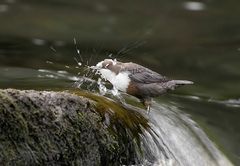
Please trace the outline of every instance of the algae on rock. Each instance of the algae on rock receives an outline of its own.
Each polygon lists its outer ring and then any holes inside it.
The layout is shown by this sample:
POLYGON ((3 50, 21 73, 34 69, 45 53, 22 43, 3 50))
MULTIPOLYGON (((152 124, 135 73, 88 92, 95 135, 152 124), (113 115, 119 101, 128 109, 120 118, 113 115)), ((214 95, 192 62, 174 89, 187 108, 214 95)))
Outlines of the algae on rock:
MULTIPOLYGON (((135 154, 133 144, 131 140, 123 134, 110 131, 108 126, 103 122, 104 118, 95 107, 96 103, 90 99, 64 92, 57 92, 37 91, 29 90, 23 91, 12 89, 0 90, 0 164, 7 165, 86 165, 117 165, 121 164, 134 163, 135 154), (129 147, 125 147, 127 141, 129 147)), ((122 124, 118 131, 126 132, 122 124)))

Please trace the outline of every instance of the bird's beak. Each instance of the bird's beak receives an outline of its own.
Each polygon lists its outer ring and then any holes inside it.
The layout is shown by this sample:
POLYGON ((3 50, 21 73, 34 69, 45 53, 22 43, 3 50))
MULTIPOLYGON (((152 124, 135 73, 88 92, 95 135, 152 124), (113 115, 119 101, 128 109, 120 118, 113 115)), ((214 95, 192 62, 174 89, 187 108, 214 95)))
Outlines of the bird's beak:
POLYGON ((102 61, 98 63, 97 63, 96 67, 99 69, 103 67, 102 63, 104 62, 102 61))
POLYGON ((102 68, 102 64, 103 62, 102 61, 98 63, 97 62, 96 66, 91 66, 91 70, 92 69, 98 70, 102 68))

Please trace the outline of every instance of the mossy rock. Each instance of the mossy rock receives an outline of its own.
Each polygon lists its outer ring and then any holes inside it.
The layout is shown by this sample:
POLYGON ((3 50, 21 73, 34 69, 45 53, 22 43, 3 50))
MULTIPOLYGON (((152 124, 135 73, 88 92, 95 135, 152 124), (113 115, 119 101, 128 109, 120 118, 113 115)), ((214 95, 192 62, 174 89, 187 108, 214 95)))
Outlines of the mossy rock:
POLYGON ((147 127, 147 122, 144 118, 137 116, 137 124, 132 124, 131 120, 124 117, 118 119, 114 116, 120 116, 120 113, 111 113, 112 110, 107 109, 101 101, 93 100, 89 98, 65 92, 58 92, 36 91, 31 90, 23 91, 12 89, 0 90, 0 165, 86 165, 110 165, 135 164, 140 154, 135 150, 139 139, 138 137, 141 132, 141 127, 147 127), (131 132, 133 137, 128 137, 131 132))

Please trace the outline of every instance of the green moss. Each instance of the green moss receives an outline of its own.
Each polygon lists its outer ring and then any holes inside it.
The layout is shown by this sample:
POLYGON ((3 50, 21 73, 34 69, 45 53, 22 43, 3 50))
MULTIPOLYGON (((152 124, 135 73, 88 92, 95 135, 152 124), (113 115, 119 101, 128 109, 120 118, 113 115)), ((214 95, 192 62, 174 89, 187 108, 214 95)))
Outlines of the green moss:
POLYGON ((141 114, 134 110, 127 109, 104 97, 89 93, 79 91, 75 92, 78 96, 63 92, 45 92, 29 91, 7 90, 0 90, 0 152, 0 163, 7 165, 15 164, 22 165, 28 164, 35 165, 104 165, 102 164, 113 165, 134 164, 142 158, 136 150, 140 148, 140 135, 144 132, 141 130, 149 128, 148 122, 141 114))
POLYGON ((129 108, 127 108, 127 109, 111 100, 108 98, 91 93, 86 92, 82 91, 69 91, 75 94, 89 99, 95 101, 95 107, 98 112, 102 114, 107 113, 111 114, 109 115, 114 115, 113 117, 117 118, 117 120, 121 119, 126 125, 129 128, 133 130, 135 130, 137 124, 145 129, 149 127, 148 122, 148 120, 139 113, 138 112, 137 110, 132 110, 129 108))
POLYGON ((117 140, 118 146, 114 146, 110 145, 113 151, 114 150, 118 149, 118 156, 119 160, 125 163, 130 161, 130 163, 135 163, 139 161, 132 161, 131 160, 134 159, 141 160, 142 151, 140 142, 140 138, 144 131, 151 130, 149 126, 148 121, 142 114, 138 112, 140 110, 134 110, 129 108, 125 108, 124 106, 117 103, 108 98, 95 94, 82 91, 70 91, 70 92, 89 99, 93 101, 92 105, 102 118, 104 124, 106 124, 107 128, 114 140, 117 140))

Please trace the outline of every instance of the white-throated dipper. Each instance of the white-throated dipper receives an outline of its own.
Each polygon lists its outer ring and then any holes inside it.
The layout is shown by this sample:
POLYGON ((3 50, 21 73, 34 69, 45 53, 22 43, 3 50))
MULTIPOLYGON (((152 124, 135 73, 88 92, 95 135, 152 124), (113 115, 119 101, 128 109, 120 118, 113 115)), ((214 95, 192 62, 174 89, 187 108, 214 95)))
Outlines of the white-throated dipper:
POLYGON ((113 86, 115 88, 121 91, 136 97, 145 105, 149 111, 151 103, 151 98, 159 96, 165 93, 169 90, 173 90, 177 87, 181 85, 193 84, 193 81, 181 80, 172 80, 165 77, 147 68, 135 63, 130 62, 128 63, 123 63, 115 60, 109 59, 105 59, 97 64, 96 67, 99 71, 101 75, 101 77, 109 81, 113 86))

